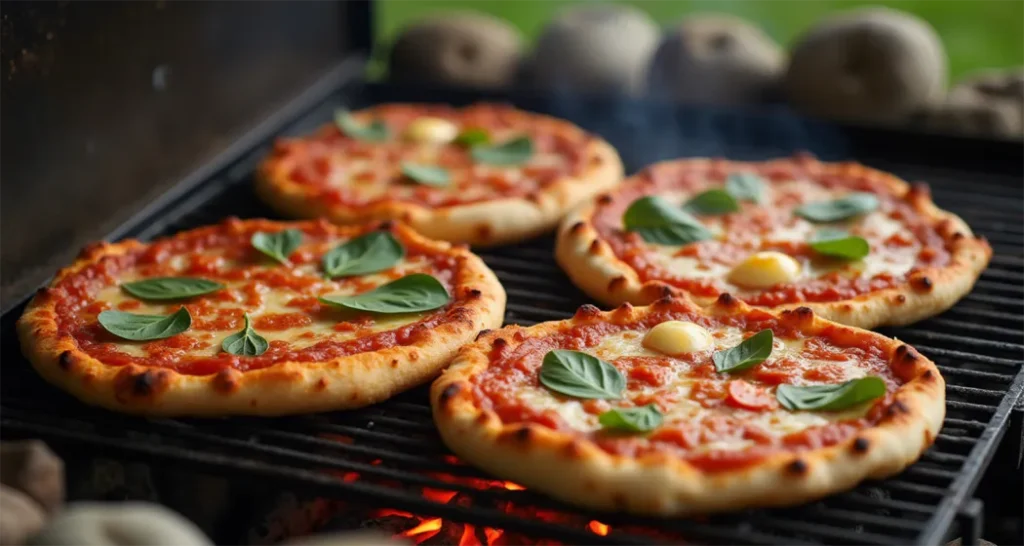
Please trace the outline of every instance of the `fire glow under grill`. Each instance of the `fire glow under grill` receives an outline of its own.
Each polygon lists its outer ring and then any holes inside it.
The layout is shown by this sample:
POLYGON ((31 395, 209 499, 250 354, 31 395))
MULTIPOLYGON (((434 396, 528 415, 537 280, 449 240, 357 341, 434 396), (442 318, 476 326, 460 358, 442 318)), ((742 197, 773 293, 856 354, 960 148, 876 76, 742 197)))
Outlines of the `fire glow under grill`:
MULTIPOLYGON (((870 165, 931 184, 938 205, 958 213, 994 246, 995 256, 973 292, 952 310, 911 327, 883 330, 913 345, 937 363, 947 382, 947 417, 940 435, 918 463, 899 475, 791 509, 745 511, 706 518, 662 519, 580 511, 460 463, 442 444, 433 425, 425 388, 363 410, 275 419, 238 418, 227 420, 139 419, 85 407, 39 380, 19 354, 12 327, 21 307, 3 315, 2 423, 4 434, 36 437, 135 457, 187 464, 223 475, 271 480, 284 491, 297 491, 377 511, 368 517, 402 517, 397 534, 407 541, 434 544, 604 543, 637 544, 661 542, 897 544, 938 543, 947 537, 959 512, 965 508, 1006 429, 1010 410, 1024 387, 1022 364, 1024 325, 1024 192, 1017 174, 945 169, 937 162, 954 156, 906 138, 900 147, 874 143, 870 153, 836 133, 789 118, 748 114, 677 112, 641 103, 603 105, 551 99, 519 101, 526 108, 564 116, 604 135, 621 151, 630 172, 653 160, 677 156, 713 154, 739 159, 763 159, 809 148, 827 160, 853 153, 870 165)), ((587 299, 567 281, 552 259, 552 239, 542 238, 525 244, 480 252, 509 293, 506 322, 526 325, 568 317, 587 299)), ((257 217, 270 214, 251 194, 251 171, 267 147, 249 149, 200 184, 148 213, 117 234, 145 239, 221 220, 226 216, 257 217)), ((328 118, 338 103, 334 96, 288 127, 288 132, 305 132, 328 118)), ((455 95, 413 97, 388 87, 368 87, 375 100, 457 99, 455 95)), ((974 169, 991 168, 994 162, 979 159, 974 169)))

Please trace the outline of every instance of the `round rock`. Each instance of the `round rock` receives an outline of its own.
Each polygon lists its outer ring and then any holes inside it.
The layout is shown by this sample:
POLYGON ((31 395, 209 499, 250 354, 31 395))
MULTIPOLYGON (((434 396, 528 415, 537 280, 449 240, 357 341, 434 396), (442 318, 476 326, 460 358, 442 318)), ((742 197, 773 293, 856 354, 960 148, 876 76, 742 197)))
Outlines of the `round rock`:
POLYGON ((98 503, 84 502, 69 504, 66 509, 54 517, 43 530, 28 542, 33 545, 58 546, 69 544, 85 546, 208 546, 213 544, 194 524, 176 513, 159 505, 137 502, 113 503, 98 503))
POLYGON ((785 69, 785 54, 778 44, 757 27, 738 17, 722 14, 708 14, 688 17, 666 34, 658 47, 648 71, 648 77, 651 94, 686 102, 735 105, 758 102, 766 98, 777 85, 785 69))
POLYGON ((561 89, 578 91, 638 94, 644 90, 646 69, 659 39, 659 28, 644 11, 631 7, 611 4, 584 4, 563 11, 545 27, 539 36, 535 50, 523 75, 523 83, 529 86, 547 89, 561 89))
MULTIPOLYGON (((23 544, 28 537, 36 533, 42 528, 45 521, 45 513, 41 507, 26 494, 13 488, 5 486, 0 486, 0 544, 7 545, 23 544)), ((71 544, 75 542, 67 542, 71 544)))
POLYGON ((923 128, 948 133, 995 137, 1024 137, 1024 70, 1020 69, 1004 70, 983 70, 968 76, 951 89, 944 103, 924 108, 915 115, 914 123, 923 128))
POLYGON ((483 88, 499 88, 513 83, 519 66, 523 42, 520 32, 504 20, 484 14, 461 12, 428 18, 412 24, 405 28, 393 43, 390 53, 388 75, 393 82, 483 88))
POLYGON ((64 468, 62 460, 41 441, 37 440, 0 443, 0 482, 26 493, 41 506, 49 512, 56 510, 64 501, 64 468))
POLYGON ((857 121, 893 122, 902 120, 921 108, 938 101, 944 96, 948 69, 945 51, 934 29, 922 19, 900 11, 886 8, 867 8, 838 14, 823 21, 798 40, 791 52, 791 59, 784 83, 786 95, 795 108, 810 115, 857 121))

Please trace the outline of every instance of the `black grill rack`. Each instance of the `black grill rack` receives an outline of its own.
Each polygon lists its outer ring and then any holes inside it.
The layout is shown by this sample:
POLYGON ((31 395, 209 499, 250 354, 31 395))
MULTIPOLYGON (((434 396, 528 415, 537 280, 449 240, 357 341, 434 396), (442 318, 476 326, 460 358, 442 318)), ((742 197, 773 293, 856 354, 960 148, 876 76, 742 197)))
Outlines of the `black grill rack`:
MULTIPOLYGON (((19 354, 12 326, 22 306, 3 315, 2 433, 32 436, 130 458, 189 464, 227 476, 275 480, 282 488, 536 536, 580 544, 694 541, 721 543, 935 544, 950 536, 958 515, 971 510, 971 497, 1007 428, 1010 413, 1024 388, 1024 251, 1024 190, 1021 185, 1019 149, 985 147, 990 158, 982 165, 976 144, 825 125, 796 119, 781 111, 740 112, 682 109, 658 104, 549 97, 518 97, 514 102, 526 108, 564 116, 606 136, 620 150, 630 172, 653 160, 686 155, 715 155, 755 160, 809 149, 825 159, 854 158, 913 180, 928 180, 939 205, 956 212, 991 242, 996 254, 972 293, 949 312, 910 327, 883 331, 912 344, 937 363, 947 382, 947 417, 941 433, 920 461, 899 475, 792 509, 753 510, 701 519, 661 519, 583 512, 526 490, 513 490, 443 477, 492 479, 454 459, 441 443, 432 423, 425 387, 363 410, 276 419, 242 418, 211 420, 132 418, 85 406, 40 381, 19 354), (438 504, 418 494, 418 487, 457 491, 472 504, 438 504), (611 534, 602 537, 586 530, 586 522, 596 519, 612 526, 611 534), (537 509, 560 514, 559 518, 528 516, 537 509), (634 531, 639 527, 657 530, 660 538, 634 531), (339 476, 356 471, 360 479, 348 482, 339 476)), ((115 235, 145 239, 220 220, 225 216, 256 217, 271 215, 251 192, 251 170, 267 150, 268 140, 256 138, 209 176, 197 177, 165 202, 156 204, 115 235)), ((588 299, 572 286, 551 259, 552 239, 546 238, 515 246, 479 252, 504 284, 509 297, 506 322, 528 324, 567 317, 588 299)), ((300 133, 327 119, 336 105, 399 100, 444 100, 460 104, 482 95, 404 91, 376 86, 345 90, 311 100, 302 116, 291 114, 287 132, 300 133)))

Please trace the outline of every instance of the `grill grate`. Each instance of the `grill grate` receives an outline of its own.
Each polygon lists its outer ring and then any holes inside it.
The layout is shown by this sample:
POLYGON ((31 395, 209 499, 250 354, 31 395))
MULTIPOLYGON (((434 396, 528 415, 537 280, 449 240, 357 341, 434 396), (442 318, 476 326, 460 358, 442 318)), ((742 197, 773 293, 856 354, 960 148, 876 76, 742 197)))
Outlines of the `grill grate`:
MULTIPOLYGON (((224 474, 277 480, 286 488, 518 532, 573 543, 650 543, 650 536, 631 532, 641 526, 708 543, 937 543, 949 533, 956 513, 969 499, 1006 428, 1010 410, 1024 387, 1021 338, 1024 331, 1024 229, 1024 201, 1018 175, 988 174, 892 160, 891 156, 857 152, 838 132, 776 116, 717 113, 661 116, 663 107, 628 108, 628 104, 604 110, 553 98, 523 106, 562 115, 608 136, 622 152, 629 170, 663 157, 716 153, 742 159, 765 158, 808 147, 827 159, 850 155, 913 180, 928 180, 939 205, 955 211, 992 242, 996 255, 971 295, 946 314, 909 327, 883 331, 911 343, 936 362, 947 381, 947 417, 941 434, 919 462, 900 475, 793 509, 755 510, 697 520, 669 520, 582 512, 528 491, 483 486, 470 480, 490 480, 488 476, 455 460, 441 443, 433 427, 425 389, 417 389, 385 403, 357 411, 273 419, 241 418, 210 420, 130 418, 84 406, 40 381, 20 356, 12 332, 20 307, 2 317, 3 353, 9 365, 2 366, 3 433, 31 435, 127 456, 197 464, 224 474), (472 498, 472 507, 434 503, 409 489, 421 487, 461 492, 472 498), (505 512, 508 502, 525 510, 546 510, 563 515, 562 523, 505 512), (613 526, 607 537, 583 530, 591 518, 613 526), (347 471, 360 474, 358 482, 338 478, 347 471)), ((542 239, 516 246, 480 252, 509 292, 506 322, 526 325, 566 317, 588 299, 571 286, 551 258, 552 240, 542 239)), ((269 215, 252 194, 249 175, 265 148, 250 150, 242 159, 122 234, 146 238, 221 220, 226 215, 253 217, 269 215)), ((291 127, 295 133, 308 130, 319 120, 328 119, 335 101, 320 104, 291 127)), ((388 88, 375 88, 377 100, 409 99, 388 88)))

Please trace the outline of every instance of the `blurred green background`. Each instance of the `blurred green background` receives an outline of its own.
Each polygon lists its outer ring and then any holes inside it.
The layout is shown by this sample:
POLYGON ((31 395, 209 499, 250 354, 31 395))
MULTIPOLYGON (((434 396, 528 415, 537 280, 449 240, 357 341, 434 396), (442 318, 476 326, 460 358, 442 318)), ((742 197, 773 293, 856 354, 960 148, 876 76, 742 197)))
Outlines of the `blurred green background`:
MULTIPOLYGON (((717 11, 736 14, 756 23, 783 45, 789 45, 804 31, 822 17, 833 12, 865 5, 884 5, 919 15, 935 27, 943 41, 950 60, 951 80, 955 81, 963 75, 979 68, 1024 66, 1024 0, 895 0, 872 2, 845 0, 634 0, 617 2, 635 6, 649 13, 659 24, 666 25, 689 13, 717 11)), ((520 28, 529 40, 534 39, 544 25, 559 9, 582 2, 569 0, 380 0, 376 3, 378 47, 375 53, 371 75, 381 75, 383 70, 382 58, 387 46, 405 24, 435 12, 451 10, 472 10, 489 13, 504 18, 520 28)))

